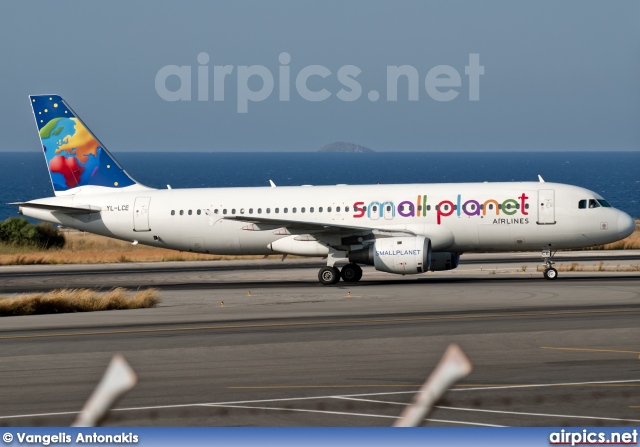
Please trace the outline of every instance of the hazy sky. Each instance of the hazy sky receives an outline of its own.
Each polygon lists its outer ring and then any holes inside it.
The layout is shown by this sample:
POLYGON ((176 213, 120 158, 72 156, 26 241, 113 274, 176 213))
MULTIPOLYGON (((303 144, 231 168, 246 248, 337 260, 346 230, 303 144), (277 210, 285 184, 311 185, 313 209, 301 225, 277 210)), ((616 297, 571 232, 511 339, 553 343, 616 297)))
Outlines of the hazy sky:
MULTIPOLYGON (((640 150, 640 2, 636 1, 397 1, 125 1, 93 2, 64 0, 55 2, 12 2, 4 5, 0 20, 0 94, 1 150, 37 151, 40 147, 27 95, 41 93, 59 93, 111 151, 295 151, 311 151, 333 141, 348 141, 380 150, 444 151, 455 150, 640 150), (167 64, 191 68, 191 101, 166 101, 156 90, 156 76, 167 64), (262 66, 274 77, 273 91, 263 101, 248 102, 248 113, 239 113, 238 93, 246 94, 239 66, 262 66), (407 77, 400 79, 397 102, 387 99, 387 66, 411 65, 418 75, 417 101, 409 101, 407 77), (310 101, 298 92, 295 79, 310 65, 322 65, 331 73, 324 78, 312 75, 305 84, 310 92, 324 89, 331 95, 323 101, 310 101), (363 92, 355 101, 344 101, 336 95, 344 86, 336 76, 341 67, 350 65, 360 70, 355 80, 363 92), (461 76, 445 76, 455 87, 439 87, 432 96, 425 85, 429 71, 444 64, 461 76), (470 77, 464 73, 472 54, 477 54, 485 73, 479 76, 478 101, 470 101, 470 77), (290 101, 280 100, 280 54, 289 53, 290 101), (224 86, 224 100, 214 101, 214 66, 233 66, 224 86), (208 75, 199 80, 208 86, 208 101, 198 101, 198 54, 208 54, 208 75), (438 101, 432 97, 449 90, 459 94, 449 101, 438 101), (370 100, 370 90, 380 93, 377 101, 370 100)), ((177 76, 169 76, 164 84, 169 91, 184 87, 177 76)), ((254 91, 269 87, 254 75, 246 84, 254 91)))

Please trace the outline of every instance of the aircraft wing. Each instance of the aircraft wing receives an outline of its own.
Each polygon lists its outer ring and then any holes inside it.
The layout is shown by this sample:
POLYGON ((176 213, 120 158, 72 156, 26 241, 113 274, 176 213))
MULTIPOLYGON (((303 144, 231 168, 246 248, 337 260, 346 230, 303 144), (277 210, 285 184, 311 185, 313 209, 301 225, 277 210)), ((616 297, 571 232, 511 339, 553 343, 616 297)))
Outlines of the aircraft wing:
POLYGON ((52 211, 57 211, 66 214, 87 214, 100 212, 101 208, 97 206, 89 205, 77 205, 71 206, 48 204, 43 203, 25 202, 15 202, 13 203, 9 203, 9 205, 13 205, 21 207, 28 207, 38 209, 42 209, 52 211))
POLYGON ((321 223, 317 222, 267 218, 261 217, 229 216, 222 219, 244 222, 256 225, 256 228, 246 228, 256 231, 262 230, 261 226, 266 226, 265 230, 285 227, 290 230, 301 232, 307 231, 339 234, 343 236, 347 235, 362 234, 386 234, 390 236, 394 234, 409 235, 416 235, 413 232, 402 229, 380 229, 373 227, 357 226, 347 225, 336 223, 321 223))

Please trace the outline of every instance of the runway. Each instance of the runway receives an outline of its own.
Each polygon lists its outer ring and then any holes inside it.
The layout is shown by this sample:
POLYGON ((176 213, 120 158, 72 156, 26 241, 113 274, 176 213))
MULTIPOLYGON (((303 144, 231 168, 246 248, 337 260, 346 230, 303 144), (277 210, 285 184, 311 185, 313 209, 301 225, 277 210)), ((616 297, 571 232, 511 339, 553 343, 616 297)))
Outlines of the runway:
MULTIPOLYGON (((44 291, 54 288, 91 288, 110 289, 114 287, 136 288, 149 286, 167 290, 236 288, 257 287, 261 288, 284 287, 307 288, 321 288, 316 279, 318 270, 327 263, 319 258, 288 259, 282 263, 277 257, 264 260, 130 263, 85 265, 60 265, 6 266, 0 267, 0 293, 12 293, 44 291)), ((408 282, 474 282, 480 280, 519 280, 542 276, 540 257, 534 253, 498 253, 494 254, 463 254, 460 266, 454 270, 416 275, 401 276, 376 271, 371 267, 364 267, 365 272, 362 284, 404 284, 408 282), (513 275, 504 278, 504 274, 513 275)), ((560 269, 573 263, 579 263, 591 272, 560 272, 560 277, 587 280, 594 270, 622 268, 616 274, 621 278, 628 276, 634 279, 640 271, 640 250, 561 252, 555 258, 560 269), (631 272, 624 271, 629 267, 634 267, 631 272)), ((603 275, 596 275, 596 279, 603 275)))
POLYGON ((399 279, 366 269, 364 283, 325 288, 315 283, 315 265, 238 269, 167 271, 134 274, 136 269, 154 269, 146 266, 126 266, 128 270, 102 275, 100 269, 68 275, 38 267, 12 270, 26 275, 11 277, 4 268, 0 276, 4 288, 55 287, 60 282, 76 283, 105 281, 104 286, 141 282, 159 285, 164 302, 156 309, 8 318, 0 319, 0 379, 3 386, 0 425, 68 425, 93 390, 113 353, 122 352, 140 376, 139 385, 122 399, 106 421, 107 425, 390 426, 429 374, 449 343, 459 343, 474 364, 474 371, 445 396, 425 422, 426 426, 639 425, 640 413, 640 272, 566 272, 557 281, 545 281, 533 266, 523 271, 520 260, 513 264, 471 264, 460 270, 399 279))

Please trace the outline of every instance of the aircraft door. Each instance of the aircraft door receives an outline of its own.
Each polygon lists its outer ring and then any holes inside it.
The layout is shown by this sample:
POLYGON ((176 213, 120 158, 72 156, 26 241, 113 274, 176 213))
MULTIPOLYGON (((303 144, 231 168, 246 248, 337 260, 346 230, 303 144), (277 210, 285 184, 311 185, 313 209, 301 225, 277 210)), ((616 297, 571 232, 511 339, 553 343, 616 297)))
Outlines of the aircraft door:
POLYGON ((149 217, 150 197, 138 197, 135 199, 134 210, 134 231, 142 232, 145 231, 150 231, 149 222, 149 217))
POLYGON ((395 216, 395 212, 396 212, 394 204, 391 202, 385 202, 380 205, 383 209, 383 213, 384 219, 389 220, 393 219, 395 216))
POLYGON ((377 220, 382 215, 381 208, 380 209, 381 205, 379 202, 372 202, 368 205, 367 212, 367 217, 372 220, 377 220))
POLYGON ((344 202, 340 203, 333 202, 332 206, 331 217, 333 221, 343 221, 344 219, 345 213, 345 206, 344 202))
POLYGON ((556 223, 555 218, 554 190, 549 189, 545 190, 538 190, 538 219, 537 224, 542 225, 551 225, 556 223))

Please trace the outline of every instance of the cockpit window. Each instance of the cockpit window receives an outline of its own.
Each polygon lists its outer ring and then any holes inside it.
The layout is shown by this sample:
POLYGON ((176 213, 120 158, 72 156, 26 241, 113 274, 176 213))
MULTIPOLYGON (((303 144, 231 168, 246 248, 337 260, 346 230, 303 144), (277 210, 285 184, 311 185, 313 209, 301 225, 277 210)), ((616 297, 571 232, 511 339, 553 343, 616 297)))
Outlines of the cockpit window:
POLYGON ((586 209, 587 207, 587 200, 580 200, 579 203, 579 209, 586 209))
POLYGON ((602 199, 597 199, 597 202, 603 207, 611 207, 611 206, 606 200, 602 199))
POLYGON ((595 208, 600 207, 600 205, 596 199, 589 199, 589 208, 595 208))

